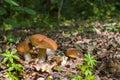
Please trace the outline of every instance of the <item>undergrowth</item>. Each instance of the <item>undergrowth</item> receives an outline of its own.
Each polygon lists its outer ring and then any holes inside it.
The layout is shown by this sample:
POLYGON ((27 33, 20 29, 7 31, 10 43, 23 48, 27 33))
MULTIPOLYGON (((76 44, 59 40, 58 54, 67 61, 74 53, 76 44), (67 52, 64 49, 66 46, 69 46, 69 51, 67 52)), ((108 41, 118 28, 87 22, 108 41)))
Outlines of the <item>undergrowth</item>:
POLYGON ((86 55, 85 53, 84 62, 82 65, 78 65, 76 66, 77 68, 78 69, 82 72, 77 76, 73 77, 72 80, 95 80, 95 74, 93 72, 93 68, 96 64, 97 61, 96 61, 94 56, 89 53, 87 53, 86 55))
POLYGON ((6 72, 3 73, 6 75, 8 75, 6 76, 12 80, 20 80, 22 77, 24 71, 23 66, 23 65, 18 62, 19 58, 19 57, 15 55, 17 51, 18 50, 9 51, 11 50, 7 50, 1 55, 5 58, 2 60, 2 65, 3 63, 6 67, 6 72), (22 75, 21 76, 21 74, 22 74, 22 75))

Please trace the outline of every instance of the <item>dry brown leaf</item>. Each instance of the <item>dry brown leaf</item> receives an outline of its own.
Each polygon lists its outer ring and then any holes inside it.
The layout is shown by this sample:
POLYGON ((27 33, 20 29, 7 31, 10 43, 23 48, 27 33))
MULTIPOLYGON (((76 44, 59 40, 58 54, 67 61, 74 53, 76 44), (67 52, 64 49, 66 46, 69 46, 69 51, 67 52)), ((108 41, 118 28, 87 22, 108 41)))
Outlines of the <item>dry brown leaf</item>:
POLYGON ((52 59, 52 61, 55 61, 58 65, 61 64, 62 60, 62 57, 60 56, 54 56, 52 59))
POLYGON ((68 57, 63 56, 62 59, 61 66, 65 66, 67 62, 68 58, 68 57))
POLYGON ((52 73, 52 69, 55 65, 56 67, 56 63, 51 64, 47 63, 42 63, 38 64, 32 66, 38 71, 42 70, 40 71, 45 72, 52 73))

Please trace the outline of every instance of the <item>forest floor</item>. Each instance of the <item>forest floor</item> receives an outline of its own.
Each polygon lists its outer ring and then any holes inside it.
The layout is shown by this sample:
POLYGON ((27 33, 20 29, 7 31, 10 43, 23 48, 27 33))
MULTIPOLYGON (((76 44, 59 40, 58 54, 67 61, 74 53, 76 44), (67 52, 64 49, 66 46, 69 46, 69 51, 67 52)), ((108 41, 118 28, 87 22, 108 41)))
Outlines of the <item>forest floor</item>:
MULTIPOLYGON (((33 59, 31 61, 27 62, 25 61, 23 56, 18 52, 17 56, 18 55, 22 61, 21 63, 24 67, 25 74, 23 76, 20 80, 67 80, 72 80, 72 78, 80 74, 81 71, 76 68, 76 66, 81 64, 83 63, 84 53, 85 55, 88 51, 91 55, 95 56, 95 58, 97 61, 96 65, 93 69, 94 71, 93 73, 95 74, 96 78, 95 80, 120 80, 120 24, 117 22, 110 22, 104 23, 96 21, 97 22, 91 23, 81 22, 74 25, 72 25, 66 26, 66 25, 59 27, 61 29, 57 30, 50 30, 46 28, 30 27, 32 28, 21 28, 17 29, 9 30, 5 32, 1 35, 1 41, 3 37, 2 35, 8 36, 6 37, 8 38, 7 42, 0 43, 0 47, 1 55, 7 49, 11 50, 16 49, 16 45, 20 42, 24 41, 24 40, 29 38, 32 34, 40 34, 45 35, 50 38, 54 40, 58 45, 58 47, 57 51, 54 51, 48 52, 51 53, 53 52, 53 54, 49 54, 46 61, 40 64, 38 62, 36 57, 37 55, 36 54, 32 54, 33 59), (75 48, 80 50, 80 52, 78 56, 75 56, 75 58, 68 57, 66 54, 66 51, 70 48, 75 48), (9 42, 12 40, 13 38, 13 41, 14 42, 9 42), (14 41, 13 37, 14 39, 15 37, 15 41, 14 41)), ((0 80, 11 80, 7 78, 4 73, 7 69, 6 70, 5 66, 1 65, 0 68, 0 80)), ((3 58, 2 56, 0 59, 2 60, 3 58)), ((81 79, 77 79, 75 80, 79 80, 81 79)))

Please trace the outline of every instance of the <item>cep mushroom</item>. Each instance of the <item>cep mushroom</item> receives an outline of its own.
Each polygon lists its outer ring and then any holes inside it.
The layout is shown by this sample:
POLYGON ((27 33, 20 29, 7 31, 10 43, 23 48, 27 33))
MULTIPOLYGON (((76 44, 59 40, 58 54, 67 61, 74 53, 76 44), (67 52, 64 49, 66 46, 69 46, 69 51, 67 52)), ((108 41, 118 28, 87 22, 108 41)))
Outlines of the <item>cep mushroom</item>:
POLYGON ((71 58, 75 58, 74 59, 78 57, 79 54, 77 54, 81 52, 75 48, 70 48, 68 49, 67 50, 66 55, 71 58))
POLYGON ((24 41, 20 43, 17 45, 17 51, 24 55, 25 60, 27 61, 31 60, 31 56, 30 53, 29 53, 32 47, 31 47, 29 42, 28 41, 24 41))
POLYGON ((40 62, 44 62, 47 56, 46 51, 48 48, 54 50, 58 49, 57 48, 57 46, 56 42, 49 38, 43 35, 39 34, 37 34, 30 36, 30 38, 29 39, 32 45, 39 48, 39 50, 38 57, 40 62))

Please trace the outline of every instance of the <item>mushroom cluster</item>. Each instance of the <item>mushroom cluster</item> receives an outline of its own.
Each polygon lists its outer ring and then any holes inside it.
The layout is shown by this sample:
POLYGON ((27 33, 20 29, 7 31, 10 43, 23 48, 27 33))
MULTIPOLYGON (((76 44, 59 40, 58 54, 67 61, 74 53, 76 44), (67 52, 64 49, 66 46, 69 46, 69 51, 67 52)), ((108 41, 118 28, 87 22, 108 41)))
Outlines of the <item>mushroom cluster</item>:
POLYGON ((19 52, 24 54, 25 60, 30 60, 31 58, 30 51, 32 48, 33 47, 35 47, 39 48, 38 57, 38 58, 40 62, 44 62, 45 61, 47 56, 46 51, 48 49, 57 50, 57 46, 56 42, 49 38, 43 35, 39 34, 34 34, 36 35, 33 35, 29 37, 29 41, 24 41, 20 43, 17 45, 17 49, 19 52), (32 45, 32 47, 30 46, 32 45))

